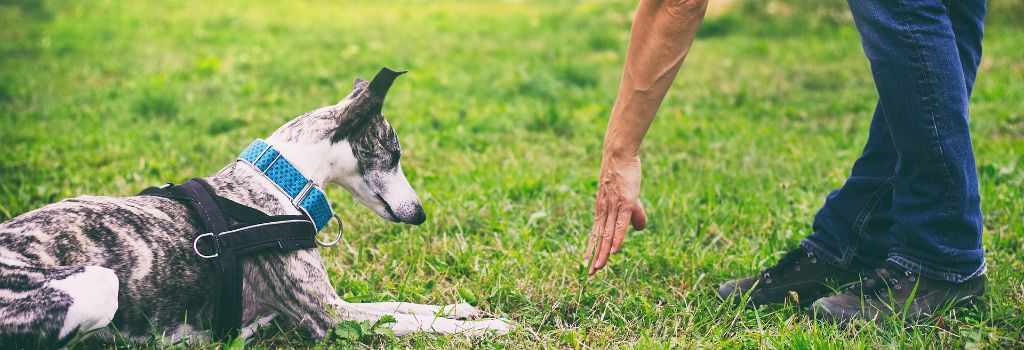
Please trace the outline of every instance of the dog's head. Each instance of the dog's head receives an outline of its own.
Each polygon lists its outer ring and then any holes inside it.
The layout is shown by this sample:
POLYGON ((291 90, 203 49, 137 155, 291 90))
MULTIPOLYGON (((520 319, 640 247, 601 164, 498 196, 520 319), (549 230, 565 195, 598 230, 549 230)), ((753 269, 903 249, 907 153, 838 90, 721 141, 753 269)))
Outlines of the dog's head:
POLYGON ((275 131, 267 141, 280 150, 308 176, 328 182, 336 183, 347 189, 359 202, 365 205, 387 220, 418 225, 425 221, 426 217, 419 199, 406 178, 400 165, 401 149, 396 133, 382 113, 384 99, 395 78, 404 73, 384 68, 369 82, 357 77, 351 92, 336 105, 327 106, 300 116, 275 131))

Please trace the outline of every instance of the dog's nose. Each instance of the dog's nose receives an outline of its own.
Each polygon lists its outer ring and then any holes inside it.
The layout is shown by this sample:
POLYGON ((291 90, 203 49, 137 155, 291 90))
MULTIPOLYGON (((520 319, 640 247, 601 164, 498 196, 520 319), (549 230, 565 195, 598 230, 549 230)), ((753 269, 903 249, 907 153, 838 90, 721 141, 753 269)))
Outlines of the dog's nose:
POLYGON ((407 223, 415 225, 419 225, 426 221, 426 215, 421 205, 417 204, 416 206, 414 215, 411 217, 407 223))

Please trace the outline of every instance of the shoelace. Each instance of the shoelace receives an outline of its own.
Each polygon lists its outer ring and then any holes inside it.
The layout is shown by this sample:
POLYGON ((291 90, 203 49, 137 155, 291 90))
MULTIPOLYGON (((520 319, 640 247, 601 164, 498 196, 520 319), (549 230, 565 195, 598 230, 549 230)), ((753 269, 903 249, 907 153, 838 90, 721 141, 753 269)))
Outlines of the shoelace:
POLYGON ((875 270, 874 276, 868 276, 858 285, 856 284, 848 287, 847 292, 855 292, 861 295, 878 297, 888 295, 888 290, 901 290, 902 288, 899 271, 902 270, 902 275, 908 282, 912 283, 916 282, 917 278, 913 272, 905 269, 893 270, 890 268, 882 267, 875 270))
POLYGON ((817 259, 815 255, 802 249, 798 249, 789 252, 774 265, 764 270, 761 275, 762 280, 767 284, 771 284, 773 281, 775 276, 780 276, 785 273, 786 269, 792 265, 794 271, 801 271, 800 261, 803 257, 807 257, 812 265, 817 263, 817 259))

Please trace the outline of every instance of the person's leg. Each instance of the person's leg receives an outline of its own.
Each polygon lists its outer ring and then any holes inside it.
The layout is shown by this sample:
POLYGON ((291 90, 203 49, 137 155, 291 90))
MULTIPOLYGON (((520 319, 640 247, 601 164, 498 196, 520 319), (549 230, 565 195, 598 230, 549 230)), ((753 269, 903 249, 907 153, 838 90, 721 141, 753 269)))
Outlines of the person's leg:
POLYGON ((982 26, 985 5, 983 0, 960 0, 945 2, 941 0, 848 0, 867 54, 894 145, 899 155, 893 186, 892 215, 894 223, 891 229, 893 246, 883 267, 862 282, 860 288, 818 300, 812 308, 820 317, 841 321, 857 318, 870 320, 905 309, 909 317, 925 317, 951 303, 984 293, 985 263, 981 245, 982 221, 976 169, 968 124, 968 100, 980 58, 982 26))
POLYGON ((880 104, 876 108, 870 127, 868 140, 862 153, 855 163, 849 177, 842 187, 829 193, 824 204, 814 218, 813 233, 801 243, 801 247, 821 257, 831 264, 844 268, 860 269, 877 267, 884 261, 891 246, 889 230, 894 223, 891 212, 893 182, 898 156, 892 141, 884 112, 880 104))
POLYGON ((885 114, 880 104, 876 108, 870 127, 868 140, 861 155, 855 163, 849 177, 841 188, 831 192, 815 217, 812 234, 803 241, 798 248, 789 252, 772 266, 755 275, 728 281, 720 285, 717 292, 724 299, 756 305, 797 301, 801 304, 807 304, 833 291, 834 286, 859 281, 858 271, 879 266, 884 261, 891 246, 889 230, 894 222, 891 215, 892 187, 898 155, 893 144, 885 114), (793 292, 799 297, 794 301, 793 292))
MULTIPOLYGON (((961 63, 957 40, 945 4, 940 0, 911 0, 877 1, 851 0, 850 4, 872 71, 893 142, 899 156, 893 188, 892 214, 895 222, 891 229, 894 243, 887 259, 929 278, 960 283, 984 272, 980 202, 975 162, 967 120, 968 108, 967 80, 961 63)), ((980 16, 971 21, 980 24, 982 20, 980 16)), ((959 6, 970 0, 957 0, 959 6)))
POLYGON ((951 22, 951 26, 955 36, 961 67, 963 72, 967 96, 971 96, 982 53, 983 23, 986 12, 986 2, 982 0, 967 1, 957 0, 948 0, 949 15, 951 22))
MULTIPOLYGON (((857 160, 849 177, 843 187, 832 192, 815 218, 812 234, 801 245, 806 249, 813 252, 835 264, 846 267, 852 264, 869 267, 876 267, 887 258, 891 245, 889 230, 894 223, 891 213, 895 165, 899 158, 893 144, 884 110, 880 103, 876 108, 868 142, 861 157, 857 160)), ((982 22, 985 11, 985 1, 949 1, 949 17, 955 40, 967 97, 971 94, 980 58, 983 29, 982 22)))
MULTIPOLYGON (((959 226, 975 227, 961 234, 952 233, 960 241, 951 245, 944 241, 949 234, 934 236, 935 230, 921 231, 918 236, 936 238, 922 245, 924 251, 942 251, 944 246, 970 245, 971 237, 978 237, 976 256, 983 267, 983 255, 980 249, 980 211, 978 207, 977 181, 966 123, 966 98, 973 83, 980 51, 980 31, 984 9, 983 1, 967 7, 963 2, 955 5, 969 9, 952 16, 955 23, 950 25, 944 9, 940 1, 876 3, 850 0, 850 4, 858 23, 881 97, 871 127, 868 143, 844 186, 830 195, 815 221, 815 232, 796 250, 759 275, 724 283, 717 292, 724 298, 737 300, 748 294, 752 303, 782 302, 787 291, 795 286, 818 293, 823 276, 839 276, 840 281, 850 276, 846 269, 855 264, 873 267, 886 257, 907 266, 914 273, 923 271, 925 276, 942 280, 949 275, 926 270, 943 268, 908 259, 892 243, 908 246, 906 236, 897 232, 894 205, 902 205, 903 214, 917 210, 941 223, 950 223, 949 215, 932 209, 942 203, 915 207, 914 195, 923 195, 923 204, 936 199, 927 189, 931 186, 946 184, 947 188, 935 187, 942 193, 956 192, 957 183, 967 183, 965 195, 949 196, 968 205, 952 203, 946 206, 964 209, 962 217, 975 217, 979 222, 974 226, 971 219, 960 221, 959 226), (936 166, 946 167, 951 160, 962 172, 952 181, 932 178, 936 166), (952 31, 978 34, 975 40, 959 36, 952 50, 932 50, 931 46, 948 44, 952 31), (916 143, 930 141, 948 148, 953 144, 961 147, 936 156, 916 143), (931 139, 921 130, 924 116, 933 121, 931 139), (825 260, 828 264, 808 270, 799 268, 808 264, 821 265, 817 260, 825 260), (957 54, 962 54, 965 47, 972 50, 965 55, 973 59, 961 62, 957 54), (935 28, 935 22, 946 23, 947 35, 935 28), (954 70, 935 71, 936 65, 944 69, 954 62, 954 70), (937 111, 934 105, 944 106, 953 104, 949 110, 937 111), (962 123, 950 122, 950 116, 961 116, 962 123), (780 271, 787 271, 782 280, 778 279, 780 271), (903 75, 903 69, 917 78, 903 75), (971 200, 973 187, 973 210, 969 209, 971 200), (963 99, 948 99, 962 94, 963 99), (922 30, 929 34, 924 40, 922 30)), ((947 284, 931 283, 927 287, 953 293, 932 295, 944 296, 976 293, 979 281, 968 286, 951 287, 947 284)), ((898 218, 907 226, 923 220, 913 217, 898 218)), ((944 255, 936 254, 930 260, 943 259, 944 255)), ((904 273, 912 281, 917 278, 904 273)), ((933 228, 933 224, 921 227, 933 228)))

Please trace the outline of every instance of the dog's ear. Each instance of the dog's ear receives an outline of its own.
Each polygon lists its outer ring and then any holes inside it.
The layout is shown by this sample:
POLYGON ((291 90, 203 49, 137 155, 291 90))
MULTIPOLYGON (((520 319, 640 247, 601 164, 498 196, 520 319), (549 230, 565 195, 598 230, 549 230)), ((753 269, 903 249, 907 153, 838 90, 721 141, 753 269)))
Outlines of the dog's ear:
POLYGON ((394 71, 388 68, 384 67, 377 74, 369 84, 368 91, 378 96, 382 99, 385 97, 392 84, 397 77, 407 72, 405 71, 394 71))
POLYGON ((354 82, 353 85, 353 90, 358 90, 366 87, 369 83, 369 82, 364 79, 360 77, 357 77, 354 82))
POLYGON ((347 99, 356 97, 361 94, 362 90, 363 92, 370 83, 364 79, 360 77, 354 79, 352 90, 347 95, 337 102, 338 105, 344 103, 347 99))
POLYGON ((366 89, 359 93, 361 96, 360 100, 368 113, 363 117, 372 117, 381 113, 384 100, 388 91, 396 78, 407 71, 396 71, 383 67, 369 83, 366 89))
POLYGON ((354 83, 353 99, 345 110, 346 118, 340 119, 340 124, 332 136, 332 142, 337 142, 352 135, 361 133, 374 119, 381 115, 384 100, 388 91, 396 78, 407 71, 395 71, 385 67, 380 70, 370 82, 357 78, 354 83))

